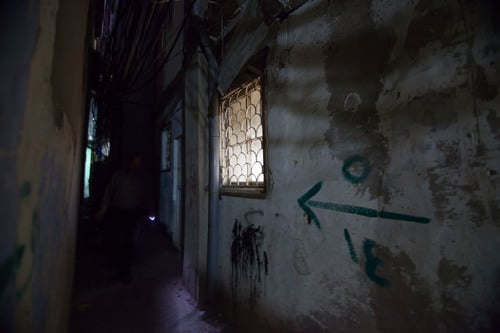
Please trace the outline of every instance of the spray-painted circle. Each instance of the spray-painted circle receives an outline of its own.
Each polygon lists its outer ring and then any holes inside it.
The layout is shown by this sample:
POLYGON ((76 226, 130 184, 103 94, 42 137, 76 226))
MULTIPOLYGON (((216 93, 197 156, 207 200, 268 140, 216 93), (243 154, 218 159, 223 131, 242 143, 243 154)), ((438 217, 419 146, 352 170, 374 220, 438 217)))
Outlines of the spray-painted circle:
POLYGON ((352 92, 347 95, 344 100, 344 111, 356 112, 359 108, 362 102, 361 96, 357 93, 356 92, 352 92))
POLYGON ((345 160, 342 169, 343 174, 346 179, 350 182, 354 184, 360 183, 368 176, 371 170, 371 165, 367 159, 359 155, 355 155, 350 157, 345 160), (352 166, 356 168, 356 172, 351 171, 352 166))

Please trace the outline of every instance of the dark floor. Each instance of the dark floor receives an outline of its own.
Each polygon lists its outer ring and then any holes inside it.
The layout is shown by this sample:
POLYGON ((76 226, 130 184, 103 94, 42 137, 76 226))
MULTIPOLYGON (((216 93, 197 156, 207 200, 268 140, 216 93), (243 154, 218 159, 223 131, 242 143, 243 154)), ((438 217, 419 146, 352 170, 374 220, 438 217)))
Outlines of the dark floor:
POLYGON ((70 332, 75 333, 152 332, 173 333, 226 332, 221 321, 216 317, 207 318, 204 312, 199 311, 182 284, 180 262, 177 254, 158 224, 143 224, 138 233, 134 254, 133 279, 131 283, 122 283, 112 268, 112 259, 106 249, 104 236, 90 223, 81 222, 76 257, 75 284, 70 332))

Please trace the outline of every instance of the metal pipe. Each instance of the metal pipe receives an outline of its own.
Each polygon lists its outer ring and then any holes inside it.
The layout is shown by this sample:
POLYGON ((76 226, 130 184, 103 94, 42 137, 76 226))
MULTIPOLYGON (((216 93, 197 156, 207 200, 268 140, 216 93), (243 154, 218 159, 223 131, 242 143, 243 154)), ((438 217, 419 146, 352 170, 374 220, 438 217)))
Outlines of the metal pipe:
MULTIPOLYGON (((203 18, 200 15, 202 11, 201 6, 196 6, 194 11, 196 20, 195 28, 197 31, 198 41, 207 60, 208 66, 208 90, 207 92, 209 104, 208 108, 209 128, 209 208, 208 241, 207 268, 207 298, 209 303, 215 304, 217 290, 216 286, 217 280, 217 276, 218 236, 218 223, 219 213, 218 209, 219 189, 219 137, 218 116, 219 102, 217 90, 217 82, 219 67, 217 59, 213 51, 203 18)), ((199 1, 198 5, 202 4, 203 1, 199 1)))
MULTIPOLYGON (((209 113, 209 187, 210 191, 209 196, 209 225, 208 250, 207 277, 208 279, 207 294, 209 302, 215 304, 217 289, 217 268, 218 264, 217 260, 218 252, 218 226, 219 212, 218 208, 219 190, 219 147, 218 106, 218 96, 214 92, 209 113)), ((215 85, 212 87, 215 89, 215 85)))

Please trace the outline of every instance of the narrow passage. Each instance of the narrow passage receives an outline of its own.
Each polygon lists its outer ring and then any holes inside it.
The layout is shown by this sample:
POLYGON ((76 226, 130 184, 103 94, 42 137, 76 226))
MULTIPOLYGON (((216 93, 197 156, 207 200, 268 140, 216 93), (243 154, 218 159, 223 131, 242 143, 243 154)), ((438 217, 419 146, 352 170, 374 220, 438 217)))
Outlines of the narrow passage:
POLYGON ((114 332, 127 333, 203 333, 225 332, 222 322, 214 318, 208 319, 204 312, 198 310, 189 294, 183 287, 180 261, 176 252, 158 224, 145 224, 138 230, 133 260, 133 280, 128 283, 122 281, 113 268, 109 247, 103 236, 103 232, 96 231, 95 227, 89 224, 80 227, 77 249, 74 291, 70 329, 70 333, 110 333, 114 332))

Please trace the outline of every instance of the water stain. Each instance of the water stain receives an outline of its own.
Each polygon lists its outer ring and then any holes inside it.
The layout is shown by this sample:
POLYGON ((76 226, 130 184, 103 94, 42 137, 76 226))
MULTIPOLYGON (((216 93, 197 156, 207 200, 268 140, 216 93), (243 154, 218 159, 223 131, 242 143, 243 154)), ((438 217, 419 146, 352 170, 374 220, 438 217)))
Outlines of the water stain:
POLYGON ((415 7, 416 11, 416 15, 409 24, 406 39, 404 45, 408 55, 412 58, 417 58, 420 49, 433 42, 442 41, 445 37, 446 32, 451 20, 451 15, 450 10, 444 7, 438 8, 433 8, 432 2, 427 0, 418 2, 420 3, 415 7))
MULTIPOLYGON (((324 133, 325 139, 328 143, 333 158, 344 160, 353 155, 363 156, 369 160, 372 168, 381 170, 385 167, 388 158, 387 149, 388 141, 380 129, 380 119, 375 105, 382 87, 381 78, 389 68, 390 57, 396 41, 396 33, 390 28, 376 28, 370 13, 370 1, 356 1, 345 8, 342 3, 332 3, 332 12, 344 12, 346 18, 351 16, 360 24, 350 25, 354 31, 349 31, 348 37, 339 38, 335 32, 337 25, 331 24, 332 40, 324 47, 325 63, 325 73, 328 89, 331 93, 327 108, 330 115, 330 125, 328 130, 324 133), (354 112, 344 107, 345 98, 355 91, 363 99, 354 112)), ((364 190, 368 189, 373 197, 378 195, 379 178, 377 173, 373 173, 365 182, 355 185, 364 190)))
POLYGON ((500 113, 495 110, 489 110, 488 112, 487 119, 490 130, 495 136, 496 139, 500 140, 500 113))
MULTIPOLYGON (((439 280, 441 285, 439 298, 440 298, 439 318, 443 326, 449 329, 453 332, 469 332, 478 331, 478 327, 474 329, 470 327, 470 323, 466 316, 462 305, 456 298, 457 288, 467 290, 470 286, 472 282, 472 276, 467 274, 468 268, 465 266, 459 266, 449 259, 444 257, 440 260, 437 272, 439 280)), ((485 332, 489 331, 482 327, 479 331, 485 332)))
POLYGON ((424 283, 416 276, 416 266, 410 258, 405 252, 394 254, 386 246, 378 245, 378 256, 389 264, 383 267, 382 272, 391 282, 391 287, 382 289, 380 288, 372 287, 370 291, 370 304, 374 312, 378 328, 380 332, 389 333, 412 332, 431 332, 434 330, 435 314, 430 306, 432 300, 429 291, 424 288, 424 283))
POLYGON ((488 214, 485 206, 483 201, 481 200, 471 199, 466 204, 470 211, 471 216, 470 217, 472 222, 478 227, 482 225, 483 225, 487 218, 488 214))
POLYGON ((456 193, 451 193, 448 189, 448 184, 447 180, 442 177, 440 173, 444 171, 440 168, 432 168, 428 170, 429 188, 431 192, 433 205, 435 209, 435 215, 437 218, 437 220, 443 220, 447 218, 452 219, 456 217, 454 214, 454 210, 448 207, 450 195, 456 195, 456 193))
POLYGON ((441 165, 427 169, 427 173, 434 211, 435 216, 438 221, 447 223, 465 218, 478 227, 482 226, 486 222, 492 219, 493 212, 491 204, 485 199, 483 191, 480 191, 480 184, 471 179, 465 184, 460 184, 456 179, 463 179, 467 180, 464 175, 464 168, 460 166, 462 159, 459 147, 459 142, 438 142, 436 147, 444 153, 444 158, 439 161, 441 165), (452 202, 457 199, 465 202, 461 205, 453 205, 452 202))
POLYGON ((446 287, 451 285, 462 288, 466 288, 470 286, 472 279, 471 275, 466 274, 468 268, 465 266, 459 266, 455 264, 450 260, 446 258, 441 258, 438 268, 438 275, 439 279, 446 287))
POLYGON ((497 95, 497 86, 489 84, 484 69, 477 64, 473 70, 473 74, 474 80, 473 78, 472 93, 473 97, 482 100, 489 101, 494 99, 497 95))
POLYGON ((440 141, 436 143, 436 147, 445 154, 444 166, 449 167, 459 167, 461 163, 461 157, 459 147, 460 149, 460 141, 440 141))
POLYGON ((448 332, 455 332, 459 333, 464 332, 474 332, 476 331, 467 327, 463 308, 459 302, 454 298, 452 293, 445 290, 441 292, 440 300, 441 304, 439 314, 440 326, 446 327, 448 332))
POLYGON ((390 280, 391 284, 390 288, 383 288, 371 287, 370 292, 370 304, 375 314, 378 331, 386 333, 395 333, 406 332, 417 333, 442 331, 443 332, 465 332, 469 331, 466 325, 465 315, 461 306, 450 294, 441 293, 441 305, 434 305, 431 289, 423 278, 419 277, 416 266, 409 256, 404 252, 393 253, 389 248, 379 245, 377 255, 387 263, 379 272, 390 280))
POLYGON ((439 112, 435 111, 438 106, 443 104, 443 101, 448 99, 451 100, 456 96, 457 92, 456 88, 453 87, 444 89, 440 91, 432 91, 425 94, 417 94, 414 96, 409 96, 408 106, 410 104, 413 110, 418 110, 418 112, 406 112, 399 117, 400 128, 404 129, 408 127, 408 122, 421 124, 430 127, 432 131, 447 129, 457 121, 458 117, 458 113, 456 109, 452 107, 439 107, 439 112))

